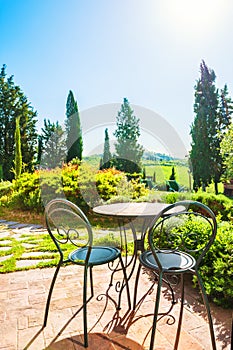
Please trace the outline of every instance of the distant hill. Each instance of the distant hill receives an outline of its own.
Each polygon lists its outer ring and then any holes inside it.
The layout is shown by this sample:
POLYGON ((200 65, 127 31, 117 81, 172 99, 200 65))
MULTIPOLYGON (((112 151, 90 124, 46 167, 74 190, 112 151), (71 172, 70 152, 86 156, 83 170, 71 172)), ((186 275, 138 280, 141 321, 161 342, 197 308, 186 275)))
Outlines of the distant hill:
MULTIPOLYGON (((143 160, 154 161, 177 161, 175 160, 181 161, 181 159, 170 157, 172 156, 163 153, 159 153, 151 151, 145 151, 142 158, 143 160)), ((96 162, 99 161, 102 156, 102 154, 95 154, 88 156, 84 157, 84 159, 92 161, 90 160, 92 160, 96 162)))
POLYGON ((145 160, 158 161, 169 161, 174 160, 174 158, 166 154, 158 153, 151 151, 145 151, 142 158, 145 160))

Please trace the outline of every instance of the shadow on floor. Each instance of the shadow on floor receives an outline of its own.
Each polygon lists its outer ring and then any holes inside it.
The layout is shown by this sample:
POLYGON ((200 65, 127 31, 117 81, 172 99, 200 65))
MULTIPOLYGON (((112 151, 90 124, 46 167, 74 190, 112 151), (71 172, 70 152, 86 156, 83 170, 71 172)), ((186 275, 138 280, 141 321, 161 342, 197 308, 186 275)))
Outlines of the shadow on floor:
MULTIPOLYGON (((88 337, 89 344, 88 349, 91 350, 113 350, 117 349, 119 350, 124 349, 141 350, 145 349, 141 345, 131 339, 130 339, 123 335, 116 337, 114 334, 111 338, 111 334, 107 335, 103 333, 91 333, 88 337)), ((63 339, 59 341, 51 343, 46 349, 47 350, 75 349, 75 350, 84 349, 83 344, 83 335, 77 335, 72 337, 63 339)))
MULTIPOLYGON (((229 345, 232 336, 232 332, 231 327, 233 327, 233 309, 224 309, 210 302, 211 312, 215 327, 216 340, 221 341, 222 343, 222 349, 225 349, 229 345)), ((185 274, 185 304, 186 308, 192 310, 196 315, 200 316, 205 320, 207 320, 207 316, 206 312, 200 292, 198 286, 194 287, 192 280, 192 274, 185 274)), ((171 276, 171 284, 174 294, 176 301, 179 301, 180 295, 180 287, 179 278, 175 278, 172 280, 173 276, 171 276)), ((167 288, 162 291, 162 298, 172 301, 171 289, 167 284, 167 288)), ((143 269, 143 273, 148 276, 149 280, 156 283, 156 276, 150 270, 143 269)))

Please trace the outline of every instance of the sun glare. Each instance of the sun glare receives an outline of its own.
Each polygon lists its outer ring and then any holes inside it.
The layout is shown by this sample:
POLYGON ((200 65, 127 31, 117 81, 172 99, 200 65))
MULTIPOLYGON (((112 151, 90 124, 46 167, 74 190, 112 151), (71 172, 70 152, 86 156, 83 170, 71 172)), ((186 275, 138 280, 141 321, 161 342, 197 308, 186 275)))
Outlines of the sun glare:
POLYGON ((163 22, 165 30, 171 35, 171 31, 175 35, 183 38, 184 39, 198 39, 202 37, 206 37, 210 34, 219 29, 221 25, 229 14, 229 10, 231 5, 231 0, 165 0, 160 2, 161 18, 163 22))

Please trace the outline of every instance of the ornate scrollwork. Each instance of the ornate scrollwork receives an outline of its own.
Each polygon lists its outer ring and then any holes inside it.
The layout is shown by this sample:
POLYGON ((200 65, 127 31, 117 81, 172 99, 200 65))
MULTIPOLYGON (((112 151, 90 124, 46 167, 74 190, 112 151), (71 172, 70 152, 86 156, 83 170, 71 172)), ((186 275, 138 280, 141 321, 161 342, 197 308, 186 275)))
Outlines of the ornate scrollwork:
POLYGON ((54 233, 53 235, 56 241, 61 244, 65 244, 69 241, 67 231, 62 227, 58 227, 54 233))
POLYGON ((80 234, 77 229, 71 228, 68 231, 68 238, 70 242, 76 246, 78 246, 77 242, 76 241, 80 239, 80 234))

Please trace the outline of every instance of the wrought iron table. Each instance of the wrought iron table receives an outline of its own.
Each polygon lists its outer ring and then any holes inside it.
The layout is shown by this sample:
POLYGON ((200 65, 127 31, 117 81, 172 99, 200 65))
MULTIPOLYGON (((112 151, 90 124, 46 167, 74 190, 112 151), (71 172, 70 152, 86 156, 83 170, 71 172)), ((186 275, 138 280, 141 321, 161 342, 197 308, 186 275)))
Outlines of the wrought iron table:
MULTIPOLYGON (((134 272, 137 260, 138 253, 139 251, 143 252, 144 248, 144 238, 147 231, 152 221, 157 214, 166 207, 169 205, 165 203, 154 202, 156 203, 142 202, 127 202, 125 203, 119 203, 109 204, 98 206, 93 208, 93 212, 102 216, 107 216, 118 220, 120 230, 121 248, 123 248, 125 253, 124 258, 124 263, 126 268, 127 274, 127 280, 129 281, 132 276, 134 272), (130 241, 129 235, 128 231, 127 226, 129 227, 133 242, 133 254, 128 255, 128 245, 130 241)), ((181 206, 174 208, 175 211, 181 211, 185 209, 181 206)))

